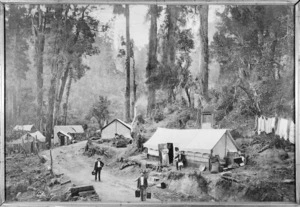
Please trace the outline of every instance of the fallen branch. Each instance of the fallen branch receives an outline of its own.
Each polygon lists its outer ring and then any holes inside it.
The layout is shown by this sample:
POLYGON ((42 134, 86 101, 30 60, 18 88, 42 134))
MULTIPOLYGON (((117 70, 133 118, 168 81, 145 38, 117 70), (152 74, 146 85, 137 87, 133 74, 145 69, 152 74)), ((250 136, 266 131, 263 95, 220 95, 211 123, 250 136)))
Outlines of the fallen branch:
POLYGON ((231 177, 226 176, 222 176, 220 177, 226 180, 233 181, 237 183, 238 183, 242 182, 238 180, 231 177))
POLYGON ((68 183, 71 183, 71 180, 67 180, 67 181, 62 182, 61 185, 64 185, 68 183))
POLYGON ((51 175, 53 175, 53 160, 52 155, 52 151, 50 148, 50 159, 51 157, 50 171, 51 175))
POLYGON ((270 145, 268 145, 262 148, 262 149, 257 152, 260 153, 264 151, 269 148, 270 148, 270 145))
POLYGON ((295 180, 293 179, 286 179, 280 182, 283 182, 281 183, 290 184, 294 184, 295 182, 295 180))

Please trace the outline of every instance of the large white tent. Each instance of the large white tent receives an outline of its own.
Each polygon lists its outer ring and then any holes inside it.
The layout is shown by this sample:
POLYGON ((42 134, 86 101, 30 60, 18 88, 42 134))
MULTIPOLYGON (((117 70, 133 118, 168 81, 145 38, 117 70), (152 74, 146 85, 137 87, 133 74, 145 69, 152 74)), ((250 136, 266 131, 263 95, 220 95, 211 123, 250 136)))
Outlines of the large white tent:
POLYGON ((120 135, 122 135, 126 138, 131 138, 131 126, 128 124, 119 119, 115 119, 102 128, 101 133, 101 137, 105 139, 110 139, 114 138, 116 133, 120 135))
POLYGON ((231 135, 227 129, 174 129, 158 128, 151 138, 145 143, 144 142, 144 147, 148 148, 148 154, 154 156, 159 156, 158 148, 158 144, 172 143, 174 148, 178 147, 180 151, 185 151, 186 156, 187 160, 197 162, 208 162, 209 156, 212 155, 219 155, 220 158, 224 158, 227 154, 227 152, 238 152, 238 149, 231 135))

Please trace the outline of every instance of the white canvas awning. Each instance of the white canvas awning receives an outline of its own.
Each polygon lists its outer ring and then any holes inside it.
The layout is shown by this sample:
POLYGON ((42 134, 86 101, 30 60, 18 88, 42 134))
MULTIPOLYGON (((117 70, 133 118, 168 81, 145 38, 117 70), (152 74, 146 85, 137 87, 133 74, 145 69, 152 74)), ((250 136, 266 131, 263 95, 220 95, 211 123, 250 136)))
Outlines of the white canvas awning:
POLYGON ((58 132, 62 132, 66 134, 68 134, 68 136, 71 136, 67 133, 74 134, 79 134, 84 133, 84 130, 82 126, 80 125, 56 125, 58 126, 54 126, 54 143, 59 143, 58 135, 57 134, 58 132))
POLYGON ((73 138, 73 137, 67 133, 63 131, 59 131, 58 133, 60 133, 64 135, 65 136, 67 136, 71 141, 73 138))

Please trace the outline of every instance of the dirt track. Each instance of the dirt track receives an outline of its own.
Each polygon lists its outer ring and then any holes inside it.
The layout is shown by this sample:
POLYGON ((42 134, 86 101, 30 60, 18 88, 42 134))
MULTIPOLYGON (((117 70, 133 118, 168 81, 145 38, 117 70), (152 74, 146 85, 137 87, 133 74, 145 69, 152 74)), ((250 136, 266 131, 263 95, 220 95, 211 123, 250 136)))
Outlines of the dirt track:
MULTIPOLYGON (((93 185, 100 198, 102 202, 140 202, 139 198, 134 198, 134 192, 136 189, 136 185, 135 178, 121 177, 116 176, 111 173, 107 166, 104 167, 101 173, 101 182, 94 180, 94 177, 91 173, 93 169, 94 165, 95 159, 94 157, 89 158, 83 155, 84 147, 87 141, 83 141, 78 143, 66 146, 56 148, 52 150, 53 161, 53 169, 56 174, 64 173, 64 176, 70 178, 73 184, 78 185, 93 185)), ((50 155, 49 151, 44 151, 42 154, 46 155, 49 158, 47 164, 50 164, 50 155)), ((151 200, 145 202, 161 202, 153 197, 151 200)))

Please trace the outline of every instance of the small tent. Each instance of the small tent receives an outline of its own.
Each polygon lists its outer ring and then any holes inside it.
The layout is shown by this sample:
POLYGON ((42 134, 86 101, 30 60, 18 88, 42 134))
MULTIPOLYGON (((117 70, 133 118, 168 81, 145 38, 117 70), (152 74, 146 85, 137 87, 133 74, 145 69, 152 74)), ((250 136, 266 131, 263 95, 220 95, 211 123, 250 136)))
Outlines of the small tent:
POLYGON ((54 126, 54 144, 67 145, 68 141, 66 141, 65 137, 67 137, 69 141, 73 139, 72 134, 83 134, 84 132, 84 130, 82 126, 80 125, 57 125, 59 126, 54 126), (62 143, 60 138, 59 135, 63 135, 60 137, 64 136, 63 144, 62 143))
POLYGON ((222 159, 226 156, 228 152, 238 152, 238 148, 229 131, 225 129, 174 129, 158 128, 151 138, 145 143, 144 142, 144 147, 148 148, 148 154, 152 156, 159 157, 158 144, 164 144, 171 143, 173 146, 173 148, 178 147, 180 151, 184 151, 186 158, 187 162, 195 164, 203 163, 208 164, 210 156, 218 155, 222 159))
POLYGON ((18 139, 7 143, 9 147, 13 150, 24 151, 27 153, 30 153, 41 150, 42 149, 46 149, 46 138, 41 132, 37 131, 32 133, 27 133, 22 136, 18 139))
POLYGON ((131 138, 131 126, 128 124, 119 119, 115 119, 102 128, 101 133, 101 138, 108 139, 112 139, 114 138, 116 133, 119 135, 123 135, 126 138, 131 138))

